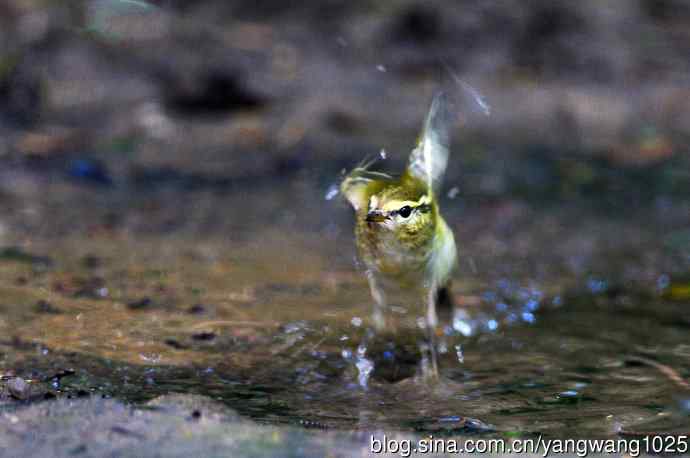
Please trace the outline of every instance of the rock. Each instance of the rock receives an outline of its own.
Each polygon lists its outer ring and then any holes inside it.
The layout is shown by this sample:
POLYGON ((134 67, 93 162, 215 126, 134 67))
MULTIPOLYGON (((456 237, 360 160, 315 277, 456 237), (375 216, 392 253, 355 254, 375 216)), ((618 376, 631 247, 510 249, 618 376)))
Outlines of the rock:
POLYGON ((248 88, 239 76, 232 73, 210 71, 206 74, 200 75, 193 80, 177 81, 168 81, 166 106, 172 111, 184 115, 216 114, 231 112, 238 110, 260 108, 268 102, 264 97, 248 88))
POLYGON ((13 377, 6 381, 6 387, 9 395, 18 400, 25 400, 29 398, 31 394, 31 386, 23 378, 19 377, 13 377))
POLYGON ((128 406, 118 401, 93 397, 69 400, 63 399, 38 403, 0 414, 0 440, 4 451, 11 450, 13 456, 65 457, 69 456, 94 457, 136 456, 143 458, 158 456, 237 456, 320 457, 324 456, 345 457, 365 456, 369 454, 369 434, 323 431, 317 436, 301 428, 265 426, 241 418, 232 410, 206 397, 189 395, 170 395, 157 398, 141 407, 128 406))
POLYGON ((48 157, 71 151, 79 145, 83 139, 83 133, 74 129, 70 129, 58 126, 49 126, 42 129, 28 132, 20 137, 15 144, 15 148, 20 152, 26 155, 41 157, 48 157))
POLYGON ((198 341, 210 341, 216 338, 216 334, 212 332, 200 332, 192 335, 192 339, 198 341))
POLYGON ((187 313, 194 315, 200 315, 206 313, 207 311, 206 307, 202 304, 196 304, 192 306, 187 310, 187 313))
POLYGON ((127 304, 127 307, 131 310, 141 310, 150 308, 154 307, 154 303, 149 297, 145 297, 138 300, 133 301, 127 304))
POLYGON ((52 267, 53 262, 50 257, 34 255, 25 251, 18 247, 12 247, 0 248, 0 261, 7 261, 24 263, 46 267, 52 267))
POLYGON ((36 313, 45 314, 59 314, 63 313, 62 310, 56 307, 49 302, 43 300, 39 300, 36 304, 34 308, 36 313))

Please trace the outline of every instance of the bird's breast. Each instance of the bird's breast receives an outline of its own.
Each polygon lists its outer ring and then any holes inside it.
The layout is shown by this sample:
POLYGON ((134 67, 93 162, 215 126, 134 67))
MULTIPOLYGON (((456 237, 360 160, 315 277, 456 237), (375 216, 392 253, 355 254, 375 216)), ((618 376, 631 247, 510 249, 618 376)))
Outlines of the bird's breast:
POLYGON ((415 284, 423 281, 432 247, 431 240, 410 240, 390 230, 373 227, 364 222, 357 230, 357 243, 361 257, 368 268, 380 273, 403 284, 408 283, 415 284))

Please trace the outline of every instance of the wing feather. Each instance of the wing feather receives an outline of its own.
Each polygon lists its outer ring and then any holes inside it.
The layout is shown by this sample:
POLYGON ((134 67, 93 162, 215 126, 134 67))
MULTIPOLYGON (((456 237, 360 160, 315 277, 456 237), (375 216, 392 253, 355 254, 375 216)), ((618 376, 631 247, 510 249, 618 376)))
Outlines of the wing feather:
POLYGON ((417 145, 410 155, 407 170, 408 174, 426 183, 430 191, 438 191, 447 165, 450 148, 450 132, 452 121, 451 112, 447 96, 444 92, 439 91, 434 96, 417 145))
POLYGON ((394 180, 394 177, 388 174, 380 172, 368 170, 368 167, 371 166, 371 162, 365 162, 351 171, 342 182, 340 186, 340 190, 356 211, 367 206, 368 204, 370 185, 375 182, 384 183, 394 180))

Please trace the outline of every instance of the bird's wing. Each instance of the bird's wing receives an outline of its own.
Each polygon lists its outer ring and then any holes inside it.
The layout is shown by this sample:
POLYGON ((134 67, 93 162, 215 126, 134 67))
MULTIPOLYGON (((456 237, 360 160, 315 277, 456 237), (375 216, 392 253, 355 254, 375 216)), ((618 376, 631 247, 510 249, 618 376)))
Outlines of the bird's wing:
POLYGON ((450 132, 452 121, 452 117, 448 98, 444 92, 437 92, 433 99, 417 144, 410 156, 407 169, 407 174, 426 183, 430 191, 437 191, 440 186, 447 165, 450 147, 450 132))
POLYGON ((356 211, 367 206, 368 202, 370 185, 373 183, 383 183, 393 181, 394 177, 385 173, 367 170, 376 160, 365 160, 355 168, 345 177, 340 186, 340 190, 356 211))
POLYGON ((452 271, 456 268, 457 262, 457 250, 454 236, 452 231, 442 217, 439 217, 433 242, 434 246, 427 264, 427 271, 428 279, 431 284, 441 287, 445 285, 451 277, 452 271))

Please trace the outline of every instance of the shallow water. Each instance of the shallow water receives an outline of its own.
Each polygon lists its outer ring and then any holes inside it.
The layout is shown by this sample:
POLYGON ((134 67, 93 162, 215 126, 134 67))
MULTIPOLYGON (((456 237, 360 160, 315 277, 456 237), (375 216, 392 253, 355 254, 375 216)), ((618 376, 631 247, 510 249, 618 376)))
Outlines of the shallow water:
MULTIPOLYGON (((517 209, 531 216, 494 239, 461 228, 464 255, 454 288, 459 309, 440 331, 442 380, 433 384, 420 379, 418 310, 401 297, 389 315, 396 328, 384 335, 372 336, 369 330, 370 302, 366 282, 353 261, 352 239, 347 229, 296 233, 271 229, 248 234, 240 240, 178 236, 128 236, 125 232, 36 241, 4 250, 0 267, 0 366, 4 375, 16 374, 33 381, 41 395, 76 396, 97 393, 139 403, 169 392, 205 394, 260 422, 328 429, 380 429, 455 434, 598 436, 664 431, 688 432, 690 351, 687 285, 678 274, 664 274, 670 262, 663 245, 627 220, 587 219, 587 233, 563 221, 573 217, 517 209), (481 255, 488 245, 513 247, 491 250, 492 257, 481 255), (367 365, 374 365, 371 374, 362 374, 367 365), (550 239, 560 241, 546 251, 550 239), (357 357, 360 344, 367 349, 357 357)), ((490 221, 492 211, 469 209, 465 215, 490 221)))
MULTIPOLYGON (((202 394, 258 422, 342 433, 379 430, 457 435, 581 437, 628 436, 653 432, 690 434, 690 183, 688 85, 687 13, 678 2, 628 2, 602 11, 586 2, 501 2, 428 3, 330 2, 318 7, 272 8, 274 2, 159 2, 137 19, 145 2, 52 2, 17 0, 0 7, 0 115, 0 413, 56 397, 114 396, 115 402, 88 399, 96 411, 128 402, 143 409, 161 394, 202 394), (355 260, 351 209, 335 193, 341 172, 379 151, 384 171, 401 171, 442 73, 437 62, 445 62, 492 105, 491 116, 481 115, 485 102, 473 91, 458 123, 440 203, 459 244, 460 264, 453 283, 458 310, 439 330, 441 380, 436 384, 420 379, 420 308, 408 297, 394 297, 387 334, 371 336, 369 290, 355 260), (15 376, 31 381, 29 391, 6 395, 15 376)), ((23 412, 25 437, 8 427, 5 437, 37 439, 30 417, 45 413, 36 404, 23 412)), ((70 438, 81 437, 68 426, 61 431, 70 438)), ((71 404, 45 402, 63 411, 71 404)))

